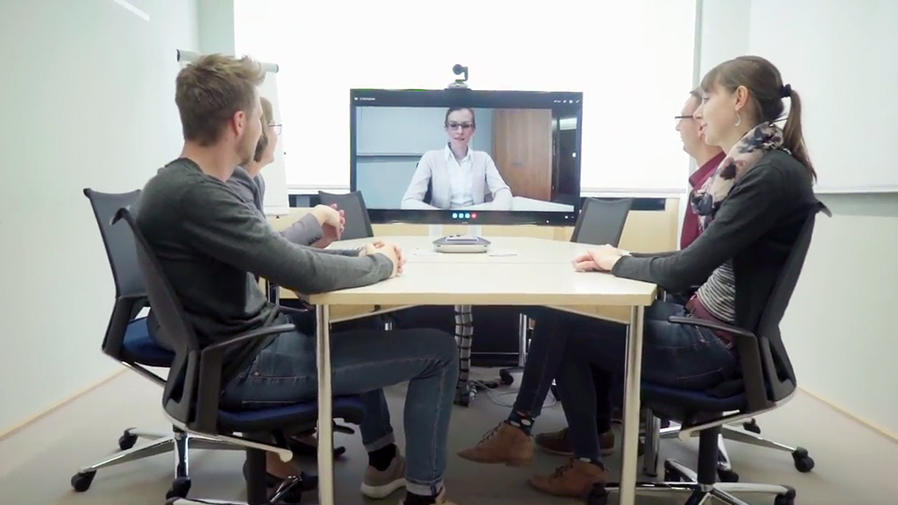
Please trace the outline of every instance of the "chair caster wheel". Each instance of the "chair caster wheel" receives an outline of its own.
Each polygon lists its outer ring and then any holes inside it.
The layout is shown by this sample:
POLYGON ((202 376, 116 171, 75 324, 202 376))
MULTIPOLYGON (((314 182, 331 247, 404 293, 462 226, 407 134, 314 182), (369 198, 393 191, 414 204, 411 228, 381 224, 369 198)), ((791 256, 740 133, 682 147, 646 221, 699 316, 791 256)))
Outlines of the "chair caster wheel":
POLYGON ((682 482, 682 477, 680 473, 674 469, 672 465, 665 461, 664 466, 664 482, 682 482))
POLYGON ((794 505, 795 499, 796 494, 794 490, 790 490, 786 493, 775 496, 774 505, 794 505))
POLYGON ((500 378, 500 382, 504 385, 508 386, 514 384, 514 378, 508 370, 504 369, 500 369, 499 374, 500 378))
POLYGON ((740 477, 738 473, 730 469, 724 469, 718 468, 717 472, 718 474, 718 478, 720 482, 738 482, 740 477))
POLYGON ((80 472, 72 476, 70 481, 71 485, 76 492, 83 492, 89 489, 91 485, 92 481, 96 474, 96 470, 92 471, 80 472))
POLYGON ((761 429, 756 420, 753 417, 751 420, 743 423, 742 425, 745 430, 757 434, 761 434, 761 429))
POLYGON ((603 484, 597 484, 592 487, 592 489, 587 497, 586 502, 587 505, 606 505, 608 500, 608 493, 603 484))
POLYGON ((187 495, 191 486, 191 480, 187 477, 178 477, 173 480, 171 488, 166 492, 166 499, 177 498, 185 498, 187 495))
POLYGON ((134 446, 138 438, 137 436, 131 433, 130 429, 126 429, 123 433, 118 440, 118 444, 119 448, 123 451, 129 449, 134 446))
POLYGON ((798 471, 803 473, 810 472, 815 466, 815 461, 808 455, 808 451, 802 447, 798 447, 792 454, 795 467, 798 471))

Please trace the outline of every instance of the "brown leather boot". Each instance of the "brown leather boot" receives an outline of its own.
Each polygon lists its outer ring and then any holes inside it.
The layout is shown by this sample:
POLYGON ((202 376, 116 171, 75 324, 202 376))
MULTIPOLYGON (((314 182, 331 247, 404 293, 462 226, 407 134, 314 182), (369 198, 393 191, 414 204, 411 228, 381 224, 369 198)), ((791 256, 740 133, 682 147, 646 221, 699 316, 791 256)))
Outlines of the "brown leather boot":
POLYGON ((457 454, 462 458, 481 463, 503 463, 510 466, 518 466, 529 465, 533 458, 533 443, 531 437, 518 428, 503 421, 495 428, 484 436, 482 440, 475 446, 461 451, 457 454))
MULTIPOLYGON (((569 434, 569 427, 555 432, 539 434, 534 437, 536 445, 547 452, 554 454, 565 456, 573 456, 573 449, 569 434)), ((599 435, 599 441, 601 455, 606 456, 614 453, 615 443, 615 437, 612 429, 599 435)))
POLYGON ((585 497, 590 493, 594 484, 606 482, 607 476, 605 469, 592 463, 575 458, 571 458, 567 464, 558 468, 551 475, 535 475, 529 479, 530 485, 539 490, 557 496, 576 497, 580 498, 585 497))

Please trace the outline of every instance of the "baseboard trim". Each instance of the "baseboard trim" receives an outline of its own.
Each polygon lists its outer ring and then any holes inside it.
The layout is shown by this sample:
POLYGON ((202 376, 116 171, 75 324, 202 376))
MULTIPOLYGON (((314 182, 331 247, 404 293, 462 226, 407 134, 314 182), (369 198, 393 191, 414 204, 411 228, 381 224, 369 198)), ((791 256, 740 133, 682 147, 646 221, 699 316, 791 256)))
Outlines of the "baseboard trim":
POLYGON ((879 425, 864 418, 850 412, 844 408, 834 403, 825 397, 800 385, 799 389, 833 409, 842 414, 887 438, 894 442, 898 443, 898 435, 879 425))
POLYGON ((20 430, 48 415, 86 394, 119 376, 127 370, 123 367, 111 374, 90 384, 70 397, 62 399, 49 407, 33 415, 26 418, 22 421, 7 428, 0 429, 0 441, 14 434, 20 430))

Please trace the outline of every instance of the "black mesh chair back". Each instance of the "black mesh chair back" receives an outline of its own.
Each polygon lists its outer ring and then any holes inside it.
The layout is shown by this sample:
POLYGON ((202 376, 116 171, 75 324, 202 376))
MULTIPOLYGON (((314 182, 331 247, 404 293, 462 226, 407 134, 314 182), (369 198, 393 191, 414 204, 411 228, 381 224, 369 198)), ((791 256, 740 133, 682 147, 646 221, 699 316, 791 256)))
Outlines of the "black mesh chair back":
POLYGON ((345 211, 346 225, 341 240, 347 240, 372 237, 373 231, 367 209, 361 191, 356 191, 344 194, 335 194, 319 191, 319 200, 321 204, 326 205, 336 204, 338 208, 345 211))
MULTIPOLYGON (((117 218, 126 221, 135 242, 138 261, 146 281, 147 293, 155 316, 174 349, 175 359, 171 366, 163 397, 163 405, 167 413, 177 420, 190 427, 194 424, 194 403, 196 395, 196 378, 199 374, 200 356, 201 351, 197 337, 183 310, 175 291, 165 276, 157 257, 136 225, 135 218, 127 208, 121 208, 117 214, 117 218)), ((220 385, 214 385, 217 390, 220 385)))
POLYGON ((778 401, 789 395, 797 386, 795 374, 784 345, 779 326, 798 281, 809 249, 818 212, 822 211, 830 216, 829 210, 819 201, 809 213, 783 266, 762 313, 755 333, 758 337, 759 348, 766 381, 772 401, 778 401))
POLYGON ((112 272, 116 291, 116 296, 113 311, 104 339, 103 352, 120 361, 124 361, 122 354, 122 343, 128 324, 146 304, 146 295, 144 281, 138 265, 135 247, 132 235, 126 226, 114 226, 111 222, 119 208, 125 207, 135 208, 141 190, 124 193, 105 193, 86 188, 82 191, 90 202, 97 223, 112 272))

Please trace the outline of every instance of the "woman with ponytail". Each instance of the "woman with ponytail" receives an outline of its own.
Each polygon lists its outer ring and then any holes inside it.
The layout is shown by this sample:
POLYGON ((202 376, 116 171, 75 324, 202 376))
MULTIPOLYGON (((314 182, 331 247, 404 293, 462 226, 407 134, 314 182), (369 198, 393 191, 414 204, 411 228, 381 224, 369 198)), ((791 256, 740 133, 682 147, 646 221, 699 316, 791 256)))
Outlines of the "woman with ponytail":
MULTIPOLYGON (((708 144, 718 146, 727 154, 712 177, 694 194, 691 204, 700 218, 703 233, 684 250, 654 255, 637 255, 609 246, 600 246, 574 259, 574 268, 580 271, 606 271, 620 277, 648 281, 674 292, 698 285, 698 291, 685 305, 657 301, 645 313, 642 379, 655 384, 705 391, 740 375, 731 335, 702 328, 668 323, 668 315, 692 316, 752 329, 756 328, 764 306, 808 213, 817 204, 812 189, 815 174, 801 132, 801 104, 798 92, 790 84, 784 84, 777 68, 764 58, 743 55, 713 68, 702 80, 702 103, 694 114, 708 144), (789 110, 783 130, 778 127, 788 100, 789 110)), ((563 496, 586 496, 593 484, 606 482, 606 473, 600 457, 601 446, 597 429, 597 409, 605 419, 611 407, 611 388, 615 376, 623 374, 626 339, 592 319, 546 309, 565 349, 561 367, 555 372, 575 457, 551 475, 535 476, 529 482, 540 491, 563 496)), ((499 456, 526 454, 530 437, 509 437, 506 432, 520 428, 507 422, 478 445, 482 461, 503 462, 499 456)))

